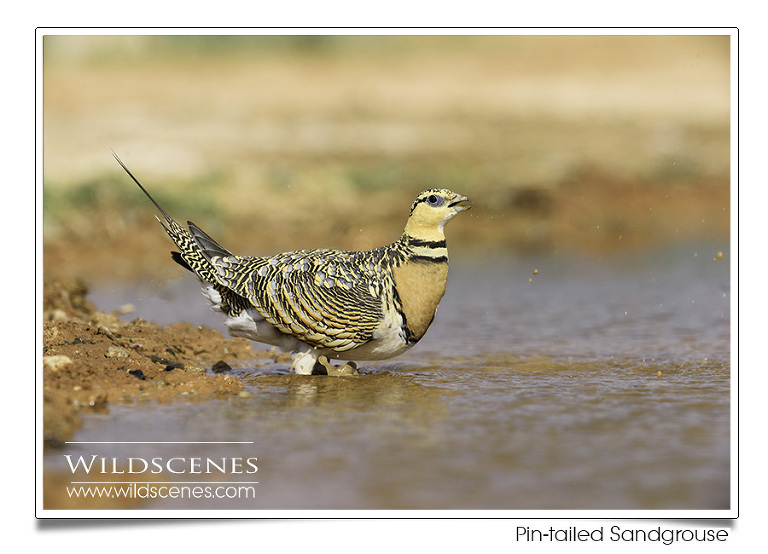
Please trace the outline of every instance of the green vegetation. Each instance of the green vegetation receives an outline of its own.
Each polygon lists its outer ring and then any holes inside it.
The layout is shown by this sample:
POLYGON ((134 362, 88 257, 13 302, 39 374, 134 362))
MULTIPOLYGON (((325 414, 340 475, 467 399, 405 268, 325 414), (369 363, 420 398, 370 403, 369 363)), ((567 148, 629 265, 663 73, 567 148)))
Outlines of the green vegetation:
MULTIPOLYGON (((65 187, 45 182, 43 189, 43 218, 48 229, 53 230, 68 220, 83 218, 85 214, 96 214, 103 210, 112 211, 116 209, 122 214, 154 210, 148 200, 126 175, 115 173, 84 181, 72 186, 65 187)), ((198 177, 180 186, 169 187, 167 192, 162 187, 150 188, 150 192, 160 205, 172 214, 181 214, 185 217, 212 220, 218 219, 220 212, 217 202, 215 188, 216 176, 210 175, 198 177), (178 194, 181 189, 184 193, 178 194)))
POLYGON ((412 53, 465 51, 473 48, 491 49, 500 44, 516 44, 518 37, 444 35, 335 35, 309 34, 283 35, 275 33, 259 35, 187 35, 83 36, 49 35, 44 37, 45 62, 76 61, 103 64, 138 61, 167 60, 191 60, 205 58, 222 58, 239 59, 251 56, 309 56, 310 58, 358 56, 388 57, 408 55, 412 53))

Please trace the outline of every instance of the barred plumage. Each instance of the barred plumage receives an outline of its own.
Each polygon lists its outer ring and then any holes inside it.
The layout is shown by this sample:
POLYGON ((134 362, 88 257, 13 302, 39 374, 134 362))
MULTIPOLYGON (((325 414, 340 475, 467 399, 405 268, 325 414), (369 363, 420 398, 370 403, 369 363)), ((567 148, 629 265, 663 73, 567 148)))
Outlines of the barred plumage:
POLYGON ((418 195, 412 206, 404 233, 397 242, 368 251, 356 252, 323 249, 289 252, 266 257, 235 256, 190 221, 186 230, 173 220, 115 155, 116 160, 159 210, 163 218, 159 220, 180 251, 172 253, 173 259, 198 277, 215 311, 223 312, 230 334, 281 347, 293 353, 292 371, 309 375, 321 357, 365 360, 386 359, 403 353, 421 339, 434 318, 437 307, 445 291, 448 259, 443 226, 455 215, 469 208, 469 199, 445 189, 431 189, 418 195))

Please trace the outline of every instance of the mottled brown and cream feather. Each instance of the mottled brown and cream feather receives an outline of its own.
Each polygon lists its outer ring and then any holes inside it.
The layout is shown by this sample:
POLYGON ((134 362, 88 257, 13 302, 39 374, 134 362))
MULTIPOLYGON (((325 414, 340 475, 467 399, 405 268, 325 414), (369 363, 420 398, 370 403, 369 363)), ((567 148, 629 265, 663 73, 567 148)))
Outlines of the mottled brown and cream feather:
POLYGON ((226 314, 231 333, 274 344, 282 336, 299 341, 292 348, 310 360, 301 371, 306 372, 320 353, 346 359, 358 352, 365 359, 379 359, 399 354, 420 340, 429 328, 446 287, 448 260, 443 227, 453 215, 469 208, 467 198, 441 188, 422 192, 413 203, 405 231, 399 240, 389 245, 363 252, 320 249, 295 251, 264 257, 235 256, 190 221, 186 230, 171 218, 118 158, 121 166, 155 205, 163 216, 160 221, 180 252, 173 252, 173 259, 196 275, 206 287, 213 288, 207 294, 217 310, 226 314), (259 321, 266 321, 271 327, 265 332, 259 321))

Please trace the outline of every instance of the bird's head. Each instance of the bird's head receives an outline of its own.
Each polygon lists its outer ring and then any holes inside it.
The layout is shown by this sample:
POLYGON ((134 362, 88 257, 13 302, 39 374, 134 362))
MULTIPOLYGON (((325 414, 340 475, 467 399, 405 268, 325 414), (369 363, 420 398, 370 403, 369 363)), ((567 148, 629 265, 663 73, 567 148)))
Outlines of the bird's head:
POLYGON ((408 235, 415 238, 432 239, 444 236, 444 227, 447 222, 460 212, 470 209, 470 200, 465 196, 458 194, 446 189, 430 189, 419 194, 412 205, 405 231, 408 235))

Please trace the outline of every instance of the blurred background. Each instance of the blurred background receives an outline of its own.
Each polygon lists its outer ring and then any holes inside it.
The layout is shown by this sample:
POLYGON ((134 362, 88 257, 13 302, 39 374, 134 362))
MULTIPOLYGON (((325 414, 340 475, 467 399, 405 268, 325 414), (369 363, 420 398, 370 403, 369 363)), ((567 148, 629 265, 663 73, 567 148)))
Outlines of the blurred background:
POLYGON ((730 222, 730 36, 46 36, 43 41, 44 217, 44 277, 78 276, 90 281, 174 276, 182 270, 158 261, 172 246, 153 218, 154 209, 112 158, 111 148, 176 219, 195 221, 225 246, 239 254, 266 254, 314 246, 366 250, 398 239, 414 196, 425 188, 446 187, 472 198, 473 210, 452 222, 447 231, 453 257, 465 252, 491 255, 570 252, 601 256, 647 246, 702 239, 728 239, 730 222))

